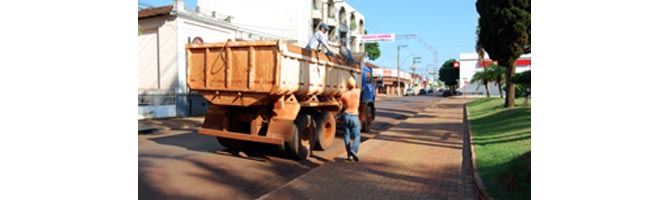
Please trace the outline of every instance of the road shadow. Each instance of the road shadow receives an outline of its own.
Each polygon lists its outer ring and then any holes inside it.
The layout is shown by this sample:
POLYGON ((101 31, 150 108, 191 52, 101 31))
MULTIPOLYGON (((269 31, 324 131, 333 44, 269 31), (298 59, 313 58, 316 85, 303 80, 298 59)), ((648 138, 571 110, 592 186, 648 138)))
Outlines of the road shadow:
POLYGON ((297 179, 297 183, 281 188, 276 192, 270 194, 269 199, 309 199, 311 194, 316 199, 415 199, 461 199, 462 194, 458 194, 455 186, 461 185, 458 166, 443 166, 422 168, 395 162, 370 161, 367 157, 358 162, 345 160, 345 158, 338 157, 323 167, 304 177, 297 179), (313 185, 320 187, 322 191, 314 192, 298 189, 301 186, 313 185), (425 188, 411 188, 407 185, 418 185, 425 188), (374 197, 375 195, 384 193, 384 196, 374 197), (321 178, 330 176, 332 178, 321 178))
POLYGON ((217 141, 216 137, 198 134, 196 130, 192 132, 188 133, 149 139, 159 144, 175 146, 184 148, 191 151, 207 153, 212 153, 220 155, 229 156, 263 162, 270 160, 270 157, 274 157, 290 159, 278 146, 274 145, 250 142, 246 142, 244 148, 236 149, 223 146, 217 141))
POLYGON ((138 163, 138 179, 139 199, 254 199, 276 188, 290 180, 303 174, 314 167, 288 163, 264 164, 254 172, 246 174, 236 170, 237 164, 225 159, 203 159, 208 156, 198 156, 189 154, 174 156, 169 156, 152 153, 145 153, 140 155, 138 163), (186 192, 185 187, 197 187, 193 192, 186 192), (185 168, 176 168, 171 165, 180 165, 186 163, 185 168), (271 177, 265 178, 261 177, 263 173, 268 173, 271 177))
POLYGON ((138 120, 138 125, 141 126, 157 127, 166 128, 172 130, 197 130, 202 125, 203 121, 203 117, 197 117, 193 118, 172 118, 154 119, 150 119, 138 120))
POLYGON ((379 111, 383 111, 391 113, 395 113, 400 115, 400 113, 404 113, 412 115, 417 114, 417 111, 406 110, 396 109, 387 108, 377 107, 376 110, 377 114, 379 111))

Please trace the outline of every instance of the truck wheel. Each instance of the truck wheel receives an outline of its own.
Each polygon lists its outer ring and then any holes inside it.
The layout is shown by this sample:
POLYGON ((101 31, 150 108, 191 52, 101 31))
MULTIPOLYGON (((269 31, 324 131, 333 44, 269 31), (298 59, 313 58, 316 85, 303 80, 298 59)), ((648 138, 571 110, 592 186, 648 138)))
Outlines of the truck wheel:
POLYGON ((299 160, 305 160, 311 155, 312 145, 312 138, 314 130, 315 125, 313 121, 309 115, 305 114, 299 114, 294 123, 294 128, 292 129, 291 136, 290 140, 286 143, 287 153, 293 158, 299 160))
POLYGON ((315 145, 317 150, 325 150, 329 149, 333 142, 335 137, 336 129, 336 122, 335 118, 330 112, 324 111, 315 117, 316 127, 316 140, 319 142, 315 145))
POLYGON ((371 106, 367 106, 366 110, 365 119, 365 120, 362 124, 362 132, 370 132, 371 125, 374 118, 373 108, 371 106))

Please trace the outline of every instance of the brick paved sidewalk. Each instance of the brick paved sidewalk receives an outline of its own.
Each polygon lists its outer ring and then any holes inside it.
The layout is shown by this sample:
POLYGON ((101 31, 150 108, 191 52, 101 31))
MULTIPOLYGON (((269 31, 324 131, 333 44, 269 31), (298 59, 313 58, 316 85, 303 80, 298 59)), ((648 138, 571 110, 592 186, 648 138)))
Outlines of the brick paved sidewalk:
POLYGON ((416 115, 381 133, 376 137, 361 144, 359 154, 360 162, 345 162, 346 154, 341 155, 321 166, 316 168, 275 190, 261 197, 260 199, 476 199, 471 180, 463 167, 462 151, 464 126, 463 121, 463 99, 447 99, 443 98, 434 103, 432 107, 423 110, 416 115))

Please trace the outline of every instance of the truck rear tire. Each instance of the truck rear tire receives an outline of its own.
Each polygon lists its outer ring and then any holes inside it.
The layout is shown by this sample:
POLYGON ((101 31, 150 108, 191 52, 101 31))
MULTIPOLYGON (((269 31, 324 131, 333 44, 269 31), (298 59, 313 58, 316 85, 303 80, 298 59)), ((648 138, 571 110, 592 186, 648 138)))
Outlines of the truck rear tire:
POLYGON ((317 139, 316 149, 321 150, 328 150, 334 141, 336 132, 336 121, 334 116, 329 112, 325 111, 315 116, 316 128, 316 141, 317 139))
POLYGON ((294 123, 294 128, 292 128, 291 137, 287 143, 285 144, 287 153, 293 158, 299 160, 305 160, 311 155, 312 147, 312 138, 315 130, 315 126, 314 122, 309 115, 305 114, 299 114, 294 123))

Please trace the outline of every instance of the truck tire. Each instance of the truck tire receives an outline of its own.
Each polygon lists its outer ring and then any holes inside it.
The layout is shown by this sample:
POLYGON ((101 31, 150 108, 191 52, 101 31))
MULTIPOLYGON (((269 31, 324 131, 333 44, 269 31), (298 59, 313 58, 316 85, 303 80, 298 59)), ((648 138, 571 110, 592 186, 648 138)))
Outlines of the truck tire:
POLYGON ((375 117, 374 118, 373 108, 370 106, 366 106, 365 120, 364 121, 361 126, 362 132, 370 132, 372 122, 375 117))
POLYGON ((311 117, 307 114, 299 114, 294 123, 294 128, 292 128, 291 137, 286 144, 286 150, 289 156, 297 160, 305 160, 311 155, 312 147, 312 138, 315 130, 314 129, 315 125, 311 117))
POLYGON ((325 111, 315 116, 316 128, 316 137, 317 144, 315 145, 317 150, 328 150, 334 141, 336 132, 336 121, 334 116, 329 112, 325 111))

